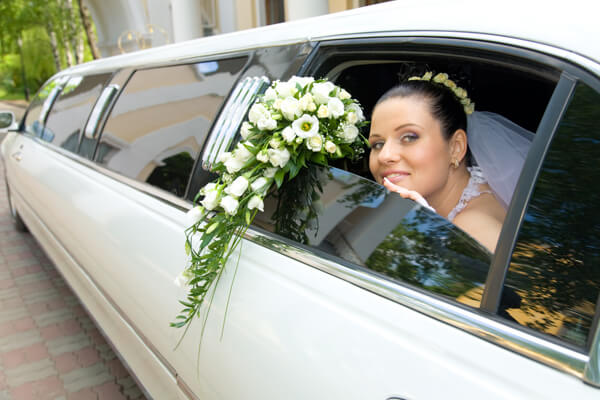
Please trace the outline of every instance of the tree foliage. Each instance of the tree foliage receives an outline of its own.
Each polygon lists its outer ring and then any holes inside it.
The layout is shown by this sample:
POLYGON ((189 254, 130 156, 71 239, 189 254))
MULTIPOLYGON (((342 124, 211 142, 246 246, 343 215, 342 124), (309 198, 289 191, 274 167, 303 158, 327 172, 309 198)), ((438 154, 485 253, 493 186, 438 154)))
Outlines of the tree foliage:
POLYGON ((1 0, 0 5, 0 70, 0 89, 6 93, 22 92, 25 85, 31 92, 35 92, 48 78, 59 70, 80 62, 87 61, 92 59, 79 11, 79 2, 72 0, 1 0))

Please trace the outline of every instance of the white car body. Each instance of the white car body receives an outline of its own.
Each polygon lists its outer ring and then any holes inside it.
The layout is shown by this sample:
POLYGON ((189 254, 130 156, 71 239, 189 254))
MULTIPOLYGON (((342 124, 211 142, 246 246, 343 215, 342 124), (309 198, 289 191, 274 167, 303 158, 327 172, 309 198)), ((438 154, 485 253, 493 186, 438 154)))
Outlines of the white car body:
MULTIPOLYGON (((12 202, 19 214, 150 397, 158 399, 382 399, 596 399, 600 394, 598 374, 598 332, 587 354, 508 325, 498 319, 428 295, 419 290, 374 279, 362 271, 349 269, 298 248, 278 252, 256 241, 266 234, 252 230, 234 255, 217 287, 199 352, 201 321, 196 321, 177 348, 182 331, 170 327, 187 292, 173 282, 188 261, 184 249, 185 212, 193 203, 119 175, 88 160, 21 133, 9 132, 1 147, 12 202), (381 295, 380 290, 396 293, 393 299, 381 295)), ((61 72, 59 76, 133 68, 283 45, 363 38, 444 38, 477 41, 528 50, 573 63, 600 79, 600 52, 596 2, 503 2, 459 1, 393 2, 332 15, 197 40, 91 62, 61 72)))

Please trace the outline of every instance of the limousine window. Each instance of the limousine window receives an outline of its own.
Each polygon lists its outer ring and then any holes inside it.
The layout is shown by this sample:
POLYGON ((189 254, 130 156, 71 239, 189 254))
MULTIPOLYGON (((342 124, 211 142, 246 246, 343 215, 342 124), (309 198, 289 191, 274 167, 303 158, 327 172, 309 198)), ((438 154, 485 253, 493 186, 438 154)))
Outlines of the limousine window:
POLYGON ((31 102, 24 118, 24 131, 37 136, 41 136, 44 122, 43 110, 50 106, 46 103, 49 101, 49 97, 53 90, 55 90, 61 80, 59 77, 46 83, 38 92, 31 102))
POLYGON ((593 327, 600 289, 600 211, 597 206, 600 202, 600 189, 597 183, 600 178, 598 162, 600 158, 600 94, 589 87, 580 83, 560 124, 544 162, 522 225, 514 251, 506 279, 505 289, 517 294, 510 305, 504 305, 511 317, 520 324, 552 336, 579 347, 586 347, 593 327))
POLYGON ((97 162, 128 177, 151 184, 179 196, 183 196, 195 161, 206 138, 212 122, 220 108, 223 101, 233 86, 246 63, 246 56, 191 64, 139 70, 134 73, 116 102, 102 132, 95 158, 97 162))
POLYGON ((411 201, 386 191, 384 187, 372 181, 333 167, 327 169, 311 166, 265 201, 265 212, 257 214, 254 224, 258 227, 281 235, 296 242, 308 245, 325 256, 347 262, 390 280, 407 283, 468 305, 478 307, 492 255, 475 240, 447 220, 411 201))
POLYGON ((80 133, 95 102, 103 87, 110 78, 111 74, 96 74, 98 75, 80 76, 75 76, 70 78, 64 86, 56 100, 48 116, 45 127, 48 132, 43 139, 53 143, 70 151, 77 151, 80 133))

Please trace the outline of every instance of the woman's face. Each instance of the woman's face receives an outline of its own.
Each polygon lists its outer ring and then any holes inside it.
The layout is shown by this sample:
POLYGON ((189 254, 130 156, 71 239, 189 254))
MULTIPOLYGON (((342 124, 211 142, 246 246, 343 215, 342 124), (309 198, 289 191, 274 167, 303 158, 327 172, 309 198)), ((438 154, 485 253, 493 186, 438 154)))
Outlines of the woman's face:
POLYGON ((402 98, 391 98, 378 105, 373 112, 369 140, 371 147, 369 166, 372 174, 378 183, 382 183, 385 176, 392 182, 408 189, 418 191, 423 197, 427 198, 443 188, 448 179, 451 160, 450 144, 443 136, 440 123, 431 113, 429 104, 422 98, 413 96, 402 98))

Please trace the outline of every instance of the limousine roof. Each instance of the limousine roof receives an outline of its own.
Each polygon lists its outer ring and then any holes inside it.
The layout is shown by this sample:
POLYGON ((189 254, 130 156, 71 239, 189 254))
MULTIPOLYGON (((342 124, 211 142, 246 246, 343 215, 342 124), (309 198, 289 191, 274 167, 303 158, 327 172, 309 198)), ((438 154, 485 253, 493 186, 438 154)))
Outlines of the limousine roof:
POLYGON ((501 1, 461 0, 399 0, 390 2, 312 18, 198 39, 102 59, 74 67, 61 73, 85 73, 92 69, 96 71, 151 64, 160 62, 191 59, 207 55, 222 54, 256 48, 361 35, 387 36, 404 35, 450 37, 468 37, 518 45, 520 39, 538 44, 542 52, 547 44, 554 48, 553 53, 568 59, 578 58, 594 72, 599 75, 600 47, 597 43, 600 31, 597 19, 600 3, 587 0, 509 0, 501 1))

